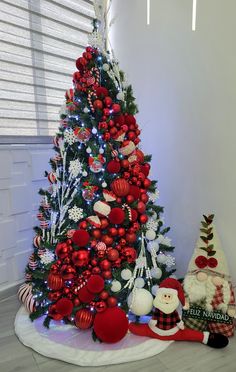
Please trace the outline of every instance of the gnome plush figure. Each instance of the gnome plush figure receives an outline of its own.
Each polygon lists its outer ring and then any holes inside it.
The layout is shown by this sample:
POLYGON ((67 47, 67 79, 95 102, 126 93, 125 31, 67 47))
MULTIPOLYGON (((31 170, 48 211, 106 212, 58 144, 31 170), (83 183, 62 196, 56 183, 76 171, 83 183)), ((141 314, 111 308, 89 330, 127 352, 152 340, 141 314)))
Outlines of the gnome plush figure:
POLYGON ((156 297, 153 302, 154 308, 153 315, 148 324, 144 324, 130 323, 129 328, 130 332, 137 335, 155 338, 161 340, 192 341, 203 343, 214 348, 222 348, 228 345, 228 338, 220 334, 199 331, 185 328, 183 321, 180 318, 177 309, 180 303, 184 306, 185 304, 185 299, 184 292, 180 283, 180 282, 173 278, 166 278, 160 285, 157 291, 156 297))
POLYGON ((190 328, 201 330, 208 330, 212 332, 220 333, 228 337, 234 335, 235 322, 234 318, 235 314, 235 298, 233 288, 229 274, 227 262, 215 227, 212 222, 215 215, 204 216, 204 221, 202 221, 201 233, 196 245, 193 255, 190 261, 187 274, 184 280, 184 288, 186 299, 189 304, 190 308, 199 307, 210 312, 219 311, 227 315, 226 318, 231 318, 231 322, 226 323, 202 319, 197 319, 189 317, 184 318, 185 325, 190 328))

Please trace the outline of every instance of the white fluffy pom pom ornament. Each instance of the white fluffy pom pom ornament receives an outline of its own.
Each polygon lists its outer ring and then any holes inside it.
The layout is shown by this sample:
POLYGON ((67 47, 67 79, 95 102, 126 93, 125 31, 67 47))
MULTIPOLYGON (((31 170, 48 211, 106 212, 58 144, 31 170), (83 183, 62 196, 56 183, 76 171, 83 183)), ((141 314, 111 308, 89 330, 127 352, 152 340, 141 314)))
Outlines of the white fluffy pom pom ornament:
POLYGON ((121 289, 121 283, 119 281, 115 280, 113 280, 111 284, 112 284, 111 287, 111 291, 114 292, 119 292, 121 289))
POLYGON ((102 67, 102 68, 104 71, 108 71, 110 68, 109 64, 105 63, 104 63, 102 67))
POLYGON ((124 93, 123 92, 119 92, 116 97, 118 100, 124 101, 124 93))
POLYGON ((143 278, 139 277, 135 279, 135 287, 138 288, 143 288, 145 286, 145 282, 143 278))
POLYGON ((151 241, 155 239, 156 238, 156 234, 155 231, 150 229, 151 230, 147 230, 145 234, 145 237, 149 240, 151 241))
POLYGON ((130 294, 127 301, 130 309, 133 314, 140 316, 149 314, 152 309, 153 305, 153 297, 151 293, 147 290, 142 288, 135 288, 130 294))
POLYGON ((165 263, 167 259, 168 258, 164 255, 166 254, 160 253, 157 255, 157 262, 162 264, 166 264, 165 263))
POLYGON ((155 240, 156 241, 152 241, 147 244, 147 250, 150 252, 154 250, 156 252, 158 252, 159 248, 159 243, 155 240))
POLYGON ((157 292, 157 291, 159 287, 158 285, 153 285, 151 289, 153 296, 156 296, 157 292))
POLYGON ((123 269, 121 272, 121 277, 122 279, 127 281, 132 277, 132 273, 131 270, 127 269, 123 269))
POLYGON ((158 268, 152 268, 151 270, 151 274, 152 278, 159 279, 160 279, 162 275, 162 271, 161 269, 157 267, 158 268))

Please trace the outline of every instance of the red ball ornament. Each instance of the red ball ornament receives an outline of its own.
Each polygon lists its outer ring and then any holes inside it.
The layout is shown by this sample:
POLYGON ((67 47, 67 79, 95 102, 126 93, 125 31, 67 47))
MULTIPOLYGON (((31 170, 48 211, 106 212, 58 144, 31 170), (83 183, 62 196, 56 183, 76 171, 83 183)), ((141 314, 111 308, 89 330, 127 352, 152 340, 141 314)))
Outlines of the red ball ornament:
POLYGON ((115 123, 120 125, 120 126, 124 124, 125 122, 125 120, 124 115, 120 114, 120 115, 115 116, 114 121, 115 123))
POLYGON ((117 131, 118 133, 117 128, 113 127, 114 128, 111 128, 109 132, 110 132, 110 135, 114 138, 116 138, 117 133, 117 131))
POLYGON ((136 138, 136 133, 132 131, 129 131, 127 136, 129 140, 130 140, 134 141, 136 138))
POLYGON ((150 179, 146 178, 143 182, 143 186, 147 189, 150 187, 151 183, 150 179))
POLYGON ((108 108, 104 108, 103 111, 104 116, 105 114, 105 118, 109 116, 110 114, 110 109, 108 108))
POLYGON ((118 232, 118 230, 116 228, 112 227, 113 228, 109 228, 109 233, 112 237, 117 236, 118 232))
POLYGON ((138 213, 135 209, 131 209, 131 221, 134 222, 136 221, 138 217, 138 213))
POLYGON ((135 200, 133 195, 127 195, 126 200, 128 204, 130 204, 134 202, 134 200, 135 200))
POLYGON ((111 223, 116 224, 122 224, 124 222, 125 218, 125 213, 123 209, 116 207, 118 208, 112 208, 112 209, 108 217, 111 223))
POLYGON ((127 233, 125 237, 127 242, 129 243, 133 243, 136 242, 137 238, 136 234, 134 233, 127 233))
POLYGON ((106 259, 100 262, 100 268, 104 271, 106 271, 110 269, 111 268, 111 264, 110 261, 109 261, 106 259))
POLYGON ((119 257, 119 253, 117 249, 111 249, 107 254, 107 256, 108 260, 114 262, 112 261, 116 261, 119 257))
POLYGON ((76 271, 72 266, 68 265, 63 265, 60 271, 61 275, 64 280, 69 280, 73 279, 76 273, 76 271))
POLYGON ((138 176, 138 180, 142 182, 145 182, 143 181, 147 178, 145 176, 141 171, 138 176))
POLYGON ((119 104, 113 104, 112 107, 113 112, 116 114, 120 112, 121 108, 119 104))
POLYGON ((111 136, 110 137, 110 133, 108 132, 107 132, 103 135, 103 139, 106 141, 109 141, 111 136))
POLYGON ((65 243, 58 243, 55 250, 56 255, 61 259, 63 259, 67 257, 69 253, 70 249, 68 245, 65 243))
POLYGON ((142 193, 140 197, 140 199, 143 203, 147 203, 149 199, 149 196, 147 194, 143 193, 142 193))
POLYGON ((141 167, 141 172, 147 177, 149 174, 150 168, 150 164, 146 163, 141 167))
POLYGON ((96 268, 95 266, 92 270, 92 273, 96 275, 101 273, 101 269, 100 268, 96 266, 96 268))
POLYGON ((102 239, 102 243, 103 241, 107 246, 111 246, 113 242, 113 238, 108 235, 103 235, 102 239))
POLYGON ((91 293, 88 289, 87 286, 82 287, 79 291, 78 294, 78 296, 79 298, 82 303, 89 303, 95 298, 95 294, 91 293))
POLYGON ((92 232, 93 237, 96 239, 100 239, 102 235, 101 231, 99 230, 101 229, 94 229, 92 232))
POLYGON ((116 297, 112 296, 110 296, 109 298, 108 296, 107 303, 108 307, 111 307, 109 308, 117 306, 117 304, 118 302, 116 297))
POLYGON ((130 196, 131 194, 134 198, 134 200, 138 200, 140 196, 140 188, 134 185, 130 185, 130 192, 129 190, 130 196))
POLYGON ((91 265, 88 265, 89 270, 84 270, 82 274, 85 279, 87 279, 91 276, 91 272, 90 269, 92 269, 91 265))
POLYGON ((102 98, 102 99, 106 97, 107 95, 108 97, 108 92, 107 88, 99 86, 99 87, 96 88, 96 93, 97 97, 102 98))
POLYGON ((109 270, 105 270, 107 271, 103 271, 102 274, 103 278, 108 280, 109 279, 113 278, 112 277, 112 272, 109 270))
POLYGON ((123 228, 118 228, 118 235, 121 237, 125 235, 125 229, 123 228))
POLYGON ((98 301, 97 303, 96 301, 95 307, 95 311, 96 309, 97 313, 101 313, 105 311, 107 308, 107 304, 103 301, 98 301))
POLYGON ((63 318, 63 315, 62 315, 58 313, 57 314, 56 308, 56 304, 52 304, 49 308, 48 316, 57 321, 60 320, 64 319, 63 318))
POLYGON ((88 225, 87 221, 81 221, 78 226, 79 229, 86 229, 88 225))
POLYGON ((136 120, 134 116, 132 115, 127 114, 126 116, 125 114, 125 121, 127 124, 127 125, 131 126, 129 125, 134 125, 136 124, 136 120))
POLYGON ((109 120, 108 124, 111 128, 115 126, 115 124, 113 120, 109 120))
POLYGON ((56 311, 64 317, 64 316, 68 316, 71 315, 73 309, 73 305, 72 301, 66 298, 62 298, 58 300, 56 304, 56 311))
POLYGON ((59 274, 49 273, 47 280, 47 286, 52 290, 56 291, 60 290, 63 286, 63 280, 61 276, 59 274))
POLYGON ((140 224, 138 222, 134 222, 133 225, 133 227, 134 231, 138 231, 140 228, 140 224))
POLYGON ((48 294, 48 298, 49 300, 54 302, 56 301, 61 297, 62 293, 60 291, 57 291, 53 292, 49 292, 48 294))
POLYGON ((75 297, 77 298, 74 298, 73 302, 75 307, 78 307, 81 303, 79 299, 80 298, 75 297))
POLYGON ((75 315, 75 323, 76 327, 82 329, 82 330, 89 329, 93 324, 94 317, 93 313, 89 312, 91 311, 87 309, 81 309, 77 311, 75 315))
POLYGON ((109 222, 107 218, 102 218, 100 219, 101 225, 101 229, 105 229, 109 226, 109 222))
POLYGON ((73 252, 72 256, 72 260, 75 266, 80 267, 87 266, 89 261, 89 251, 84 250, 81 250, 73 252))
POLYGON ((98 338, 102 341, 108 343, 114 343, 120 341, 126 334, 128 330, 128 319, 124 311, 118 307, 112 307, 114 308, 109 308, 105 311, 101 313, 96 314, 94 321, 94 330, 98 338))
POLYGON ((138 162, 142 164, 144 161, 144 155, 142 151, 138 149, 136 149, 135 152, 135 154, 137 158, 138 162))
POLYGON ((101 292, 104 288, 104 279, 99 275, 92 275, 88 280, 87 285, 87 289, 92 293, 97 293, 101 292))
POLYGON ((146 206, 141 200, 139 203, 138 201, 137 208, 137 209, 140 214, 143 213, 144 213, 145 209, 146 211, 146 206))
POLYGON ((118 196, 120 197, 125 196, 129 194, 130 186, 128 182, 124 179, 122 178, 118 178, 112 182, 111 187, 112 191, 118 196))
POLYGON ((104 98, 104 100, 105 106, 110 107, 112 104, 112 98, 108 96, 104 98))
POLYGON ((97 266, 98 262, 97 260, 93 258, 90 262, 92 266, 97 266))
POLYGON ((121 167, 120 166, 120 162, 115 160, 111 160, 107 165, 107 171, 112 174, 117 173, 119 173, 121 167))
POLYGON ((126 239, 122 238, 120 240, 120 245, 123 247, 127 246, 126 245, 126 239))
POLYGON ((139 220, 141 224, 145 224, 148 220, 148 216, 144 214, 140 216, 139 219, 139 220))
POLYGON ((109 297, 109 293, 105 290, 103 290, 99 295, 99 296, 101 300, 105 300, 109 297))
POLYGON ((129 161, 125 159, 121 161, 121 166, 125 169, 129 168, 130 163, 129 162, 129 161))
POLYGON ((115 267, 119 268, 120 266, 121 268, 121 258, 116 259, 118 260, 112 262, 112 266, 115 267))
POLYGON ((89 233, 85 230, 79 229, 81 230, 76 230, 73 235, 72 238, 73 243, 80 247, 84 247, 85 246, 89 243, 90 237, 89 233))
POLYGON ((103 106, 103 102, 102 101, 97 99, 97 100, 94 101, 93 105, 94 109, 98 110, 102 110, 103 106))

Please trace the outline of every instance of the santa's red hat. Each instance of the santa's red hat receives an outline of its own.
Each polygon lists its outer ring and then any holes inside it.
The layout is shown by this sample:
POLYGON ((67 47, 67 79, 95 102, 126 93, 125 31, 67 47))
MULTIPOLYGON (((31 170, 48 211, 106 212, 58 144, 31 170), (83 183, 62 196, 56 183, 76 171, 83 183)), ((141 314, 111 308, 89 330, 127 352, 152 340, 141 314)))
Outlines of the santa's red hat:
POLYGON ((173 278, 168 278, 166 279, 165 279, 160 283, 158 291, 160 291, 161 287, 163 289, 170 289, 176 292, 177 292, 178 297, 183 307, 185 304, 185 297, 183 289, 181 283, 177 280, 173 278))

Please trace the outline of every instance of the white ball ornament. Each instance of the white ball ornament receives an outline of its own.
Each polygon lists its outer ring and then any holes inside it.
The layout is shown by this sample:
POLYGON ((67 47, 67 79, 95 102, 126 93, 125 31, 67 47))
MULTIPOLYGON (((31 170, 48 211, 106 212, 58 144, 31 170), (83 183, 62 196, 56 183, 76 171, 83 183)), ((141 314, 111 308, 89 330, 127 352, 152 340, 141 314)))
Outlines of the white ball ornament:
POLYGON ((135 279, 135 287, 138 288, 143 288, 145 286, 145 282, 143 278, 139 277, 135 279))
POLYGON ((82 176, 86 177, 88 175, 87 171, 83 171, 82 174, 82 176))
POLYGON ((160 253, 157 255, 157 262, 163 264, 166 262, 167 257, 164 255, 166 254, 160 253))
POLYGON ((88 107, 85 107, 83 110, 84 113, 89 113, 90 109, 89 111, 88 107))
POLYGON ((104 63, 102 67, 104 71, 108 71, 110 69, 109 64, 105 63, 104 63))
POLYGON ((132 277, 132 273, 131 270, 127 269, 123 269, 121 272, 121 277, 122 279, 127 281, 132 277))
POLYGON ((156 241, 152 241, 148 243, 147 246, 148 251, 151 252, 153 250, 156 252, 158 252, 159 248, 159 243, 156 241))
POLYGON ((159 287, 158 285, 153 285, 151 289, 151 291, 154 297, 155 295, 156 297, 157 291, 159 287))
POLYGON ((111 284, 111 291, 114 292, 119 292, 121 289, 121 283, 117 280, 113 280, 111 284))
POLYGON ((123 101, 124 99, 124 93, 123 92, 119 92, 116 97, 117 99, 123 101))
POLYGON ((90 147, 89 146, 86 150, 86 151, 89 155, 92 151, 90 147))
POLYGON ((162 275, 162 271, 161 269, 157 267, 158 268, 152 268, 151 270, 151 274, 152 278, 159 279, 160 279, 162 275))
POLYGON ((151 241, 155 239, 156 238, 156 234, 155 231, 150 229, 151 230, 147 230, 145 234, 145 237, 149 240, 151 241))
POLYGON ((153 305, 153 297, 151 293, 147 290, 142 288, 136 288, 136 289, 132 291, 128 297, 128 305, 132 313, 139 316, 146 315, 150 313, 152 309, 153 305))
POLYGON ((102 183, 102 187, 105 188, 107 187, 107 183, 105 181, 102 183))
POLYGON ((99 153, 102 154, 104 153, 104 149, 103 148, 99 148, 99 153))
POLYGON ((97 130, 94 126, 92 129, 92 132, 93 134, 97 134, 97 130))

